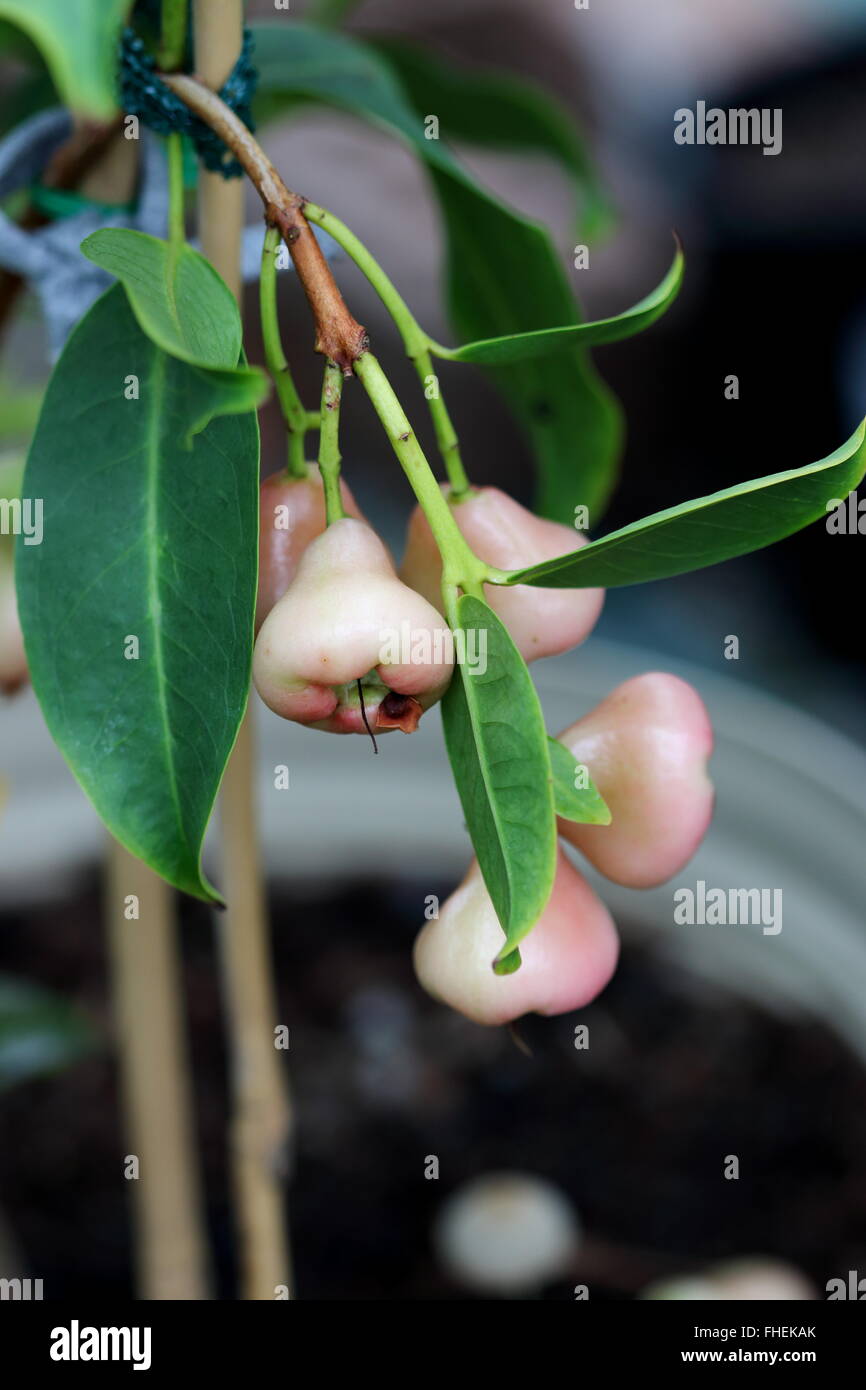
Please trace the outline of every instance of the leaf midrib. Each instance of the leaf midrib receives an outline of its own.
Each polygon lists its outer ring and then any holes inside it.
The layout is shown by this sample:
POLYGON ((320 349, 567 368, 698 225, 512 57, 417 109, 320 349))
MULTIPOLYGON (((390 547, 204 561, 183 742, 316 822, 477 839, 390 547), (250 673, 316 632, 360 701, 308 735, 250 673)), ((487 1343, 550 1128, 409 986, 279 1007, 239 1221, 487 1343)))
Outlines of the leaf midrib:
POLYGON ((161 429, 167 395, 166 384, 168 357, 155 346, 152 353, 154 365, 151 384, 153 406, 148 415, 148 425, 145 441, 146 503, 146 530, 151 542, 146 548, 148 614, 153 632, 154 669, 156 676, 157 705, 165 739, 165 754, 172 802, 174 806, 181 837, 194 862, 197 857, 190 843, 181 806, 177 770, 173 754, 174 742, 172 738, 166 695, 167 689, 163 648, 162 609, 159 587, 159 492, 161 429))

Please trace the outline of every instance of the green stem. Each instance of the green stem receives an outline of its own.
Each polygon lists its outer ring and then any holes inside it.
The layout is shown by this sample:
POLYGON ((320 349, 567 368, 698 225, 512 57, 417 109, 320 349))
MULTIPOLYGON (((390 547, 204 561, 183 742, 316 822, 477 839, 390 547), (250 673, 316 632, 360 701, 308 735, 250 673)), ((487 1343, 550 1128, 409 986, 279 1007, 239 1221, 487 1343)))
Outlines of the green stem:
POLYGON ((321 419, 318 462, 323 485, 327 525, 345 517, 340 484, 340 472, 339 423, 343 376, 338 366, 330 359, 325 363, 321 403, 321 419))
POLYGON ((188 11, 188 0, 162 0, 160 40, 157 55, 158 68, 169 73, 183 66, 186 50, 188 11))
POLYGON ((473 553, 456 524, 454 517, 397 397, 376 357, 368 350, 355 361, 355 373, 361 381, 382 423, 391 444, 429 523, 441 555, 443 566, 443 593, 458 587, 483 599, 483 586, 488 574, 487 566, 473 553))
POLYGON ((169 182, 169 242, 175 248, 179 248, 185 241, 185 201, 183 167, 183 152, 182 135, 175 133, 168 136, 167 143, 168 176, 169 182))
POLYGON ((305 456, 305 435, 311 424, 311 419, 298 394, 282 347, 277 312, 276 274, 276 258, 281 239, 278 229, 269 227, 265 236, 262 253, 260 280, 260 313, 266 366, 273 380, 287 431, 287 465, 290 476, 302 478, 307 476, 305 456))
POLYGON ((304 16, 306 20, 328 27, 334 27, 340 24, 358 4, 360 0, 313 0, 304 16))
POLYGON ((434 372, 430 352, 426 349, 413 359, 427 399, 439 450, 451 485, 451 496, 453 501, 459 501, 471 492, 471 485, 463 464, 457 434, 441 393, 438 373, 434 372), (432 388, 435 394, 430 396, 427 391, 432 388))
POLYGON ((439 448, 451 486, 453 499, 458 500, 470 490, 470 485, 461 457, 456 433, 440 391, 438 375, 434 372, 429 349, 430 341, 397 289, 379 264, 356 235, 332 213, 315 204, 305 202, 303 210, 308 220, 327 231, 348 254, 365 276, 378 295, 401 334, 407 355, 413 363, 424 388, 439 448), (435 393, 432 397, 427 394, 431 384, 435 393))

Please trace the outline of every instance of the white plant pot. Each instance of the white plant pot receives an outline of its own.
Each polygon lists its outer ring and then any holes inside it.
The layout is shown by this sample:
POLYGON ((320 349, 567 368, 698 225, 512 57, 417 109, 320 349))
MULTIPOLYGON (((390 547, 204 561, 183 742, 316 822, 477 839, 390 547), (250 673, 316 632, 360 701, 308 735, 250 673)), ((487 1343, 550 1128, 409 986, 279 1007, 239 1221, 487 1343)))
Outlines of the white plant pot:
MULTIPOLYGON (((625 927, 692 971, 769 1007, 815 1013, 866 1059, 866 919, 866 754, 817 720, 730 677, 665 659, 664 666, 694 683, 708 705, 717 739, 711 770, 718 794, 712 828, 694 860, 674 882, 646 893, 623 889, 588 874, 625 927), (778 935, 765 935, 760 926, 675 926, 673 891, 700 881, 709 887, 782 889, 783 927, 778 935)), ((445 876, 462 877, 471 853, 442 743, 438 712, 427 715, 411 739, 395 733, 381 739, 378 758, 367 739, 329 737, 284 723, 255 701, 259 736, 260 806, 266 867, 272 880, 306 880, 310 886, 372 873, 439 885, 445 876), (275 789, 275 768, 289 767, 290 789, 275 789)), ((35 699, 30 692, 0 708, 0 773, 8 783, 9 801, 0 821, 0 904, 63 898, 74 879, 102 853, 104 831, 44 729, 35 699)), ((653 653, 593 638, 584 649, 534 667, 550 731, 557 732, 594 706, 616 683, 659 666, 653 653)), ((218 882, 213 831, 206 856, 218 882)))

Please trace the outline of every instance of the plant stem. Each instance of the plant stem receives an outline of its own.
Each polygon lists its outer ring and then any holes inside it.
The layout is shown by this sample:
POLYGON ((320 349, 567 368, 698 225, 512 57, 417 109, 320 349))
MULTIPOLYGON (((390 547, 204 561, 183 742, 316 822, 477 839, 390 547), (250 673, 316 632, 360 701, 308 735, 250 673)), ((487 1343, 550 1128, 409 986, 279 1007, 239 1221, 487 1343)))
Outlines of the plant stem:
POLYGON ((321 403, 321 420, 318 462, 323 485, 327 525, 345 517, 340 485, 339 421, 342 390, 342 374, 334 362, 327 361, 324 370, 321 403))
MULTIPOLYGON (((278 1285, 292 1287, 281 1171, 290 1129, 290 1109, 274 1043, 275 1008, 261 862, 256 828, 254 739, 249 711, 243 722, 221 788, 221 810, 224 875, 228 908, 220 919, 220 941, 230 1038, 233 1109, 231 1142, 232 1169, 240 1247, 241 1288, 244 1299, 273 1300, 278 1285)), ((243 219, 242 183, 202 174, 199 212, 203 250, 236 294, 240 292, 240 242, 243 219)), ((194 0, 195 64, 206 80, 219 87, 235 60, 241 44, 243 13, 242 0, 194 0)))
MULTIPOLYGON (((263 201, 268 224, 278 228, 288 248, 313 314, 317 329, 316 350, 332 360, 347 374, 351 372, 354 361, 367 345, 366 332, 348 311, 317 240, 303 213, 304 199, 288 189, 252 134, 216 93, 197 79, 181 74, 160 74, 166 85, 227 144, 249 176, 263 201)), ((197 1, 204 9, 204 0, 197 1)))
POLYGON ((376 292, 400 332, 407 355, 412 362, 424 388, 439 448, 451 486, 454 500, 458 500, 471 489, 461 458, 457 436, 439 387, 439 379, 433 369, 428 336, 418 323, 399 291, 363 243, 343 222, 321 206, 305 201, 303 211, 308 220, 328 232, 353 260, 376 292), (431 377, 435 395, 427 396, 431 377))
POLYGON ((183 66, 186 47, 188 12, 188 0, 162 0, 160 40, 157 59, 159 67, 167 71, 172 71, 183 66))
POLYGON ((185 239, 185 204, 183 170, 183 149, 182 136, 178 133, 173 133, 167 137, 167 151, 169 186, 169 242, 176 248, 181 246, 185 239))
POLYGON ((346 375, 355 371, 371 398, 399 460, 427 516, 443 557, 443 584, 457 585, 481 597, 489 569, 473 553, 463 538, 397 397, 375 357, 369 352, 366 333, 349 312, 304 213, 306 200, 290 192, 248 129, 209 87, 188 76, 164 74, 163 81, 228 145, 250 177, 265 205, 267 223, 278 228, 287 244, 314 315, 317 330, 316 349, 335 362, 346 375))
POLYGON ((471 485, 463 464, 457 434, 442 396, 438 373, 434 372, 430 352, 426 349, 414 359, 416 369, 425 391, 439 449, 451 487, 452 500, 459 501, 471 492, 471 485), (431 385, 435 393, 432 397, 426 394, 431 385))
POLYGON ((329 233, 357 265, 378 295, 398 328, 409 356, 413 357, 427 348, 428 338, 394 284, 364 244, 351 229, 331 212, 305 199, 303 206, 304 213, 308 220, 329 233))
POLYGON ((286 427, 288 448, 287 463, 289 475, 303 479, 307 475, 305 456, 305 437, 311 421, 297 392, 282 346, 277 311, 277 285, 276 258, 281 238, 277 229, 269 227, 266 232, 262 252, 260 279, 260 313, 266 365, 273 380, 286 427))
POLYGON ((443 585, 459 586, 466 592, 483 598, 482 586, 487 574, 487 567, 474 554, 462 535, 419 442, 397 397, 376 357, 368 350, 355 362, 355 373, 361 381, 377 412, 397 457, 429 522, 443 560, 443 585))
POLYGON ((304 16, 305 20, 318 24, 324 27, 337 27, 357 6, 360 0, 313 0, 304 16))
POLYGON ((188 1061, 182 1016, 180 971, 173 917, 173 895, 166 884, 113 839, 109 842, 106 905, 128 1146, 139 1162, 139 1176, 128 1183, 135 1211, 137 1285, 144 1300, 202 1300, 208 1298, 207 1253, 203 1231, 201 1191, 195 1157, 188 1061), (134 897, 138 900, 138 920, 127 920, 124 905, 134 897))

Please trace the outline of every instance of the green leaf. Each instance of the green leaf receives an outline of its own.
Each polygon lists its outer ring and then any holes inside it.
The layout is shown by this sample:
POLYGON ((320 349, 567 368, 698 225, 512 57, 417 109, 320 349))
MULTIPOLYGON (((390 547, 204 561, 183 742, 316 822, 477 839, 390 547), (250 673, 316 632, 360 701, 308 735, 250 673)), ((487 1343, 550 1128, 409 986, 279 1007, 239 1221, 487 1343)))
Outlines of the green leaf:
POLYGON ((582 234, 590 241, 613 221, 613 212, 575 124, 563 107, 538 85, 507 72, 453 65, 450 61, 404 40, 378 39, 372 44, 395 72, 417 112, 435 113, 447 138, 478 146, 543 153, 558 161, 573 182, 578 199, 583 203, 582 234))
POLYGON ((579 787, 575 785, 576 773, 578 765, 571 751, 555 738, 549 735, 548 742, 553 778, 553 790, 556 815, 566 820, 578 823, 602 825, 610 824, 612 819, 610 811, 592 780, 586 777, 587 785, 579 787))
POLYGON ((846 443, 825 459, 802 468, 771 474, 662 511, 619 529, 577 551, 508 575, 508 583, 553 587, 612 587, 668 578, 761 549, 826 516, 829 503, 843 498, 862 481, 866 466, 866 420, 846 443))
MULTIPOLYGON (((452 321, 459 336, 470 341, 579 323, 582 317, 547 232, 435 170, 432 175, 439 194, 448 236, 446 281, 452 321)), ((586 505, 592 518, 599 520, 614 484, 623 433, 620 407, 597 373, 585 349, 578 344, 543 359, 488 369, 528 436, 537 472, 535 509, 544 515, 571 525, 576 505, 586 505)))
POLYGON ((27 466, 24 493, 44 500, 44 536, 41 546, 16 546, 19 606, 31 678, 49 729, 82 786, 112 833, 170 883, 202 899, 215 898, 200 869, 201 844, 218 787, 246 705, 249 683, 257 570, 258 432, 254 413, 225 416, 235 402, 220 395, 220 372, 203 372, 163 352, 141 330, 119 284, 100 298, 71 335, 51 380, 27 466), (132 376, 139 382, 139 399, 125 399, 125 387, 132 376), (130 636, 139 639, 138 659, 128 659, 130 636))
POLYGON ((541 707, 527 668, 503 624, 485 602, 465 594, 458 601, 458 622, 471 645, 470 632, 479 633, 477 651, 487 651, 484 671, 460 663, 441 705, 446 745, 474 851, 506 938, 496 962, 497 973, 508 973, 520 964, 516 948, 540 917, 551 892, 555 870, 557 843, 550 762, 541 707))
POLYGON ((82 254, 122 282, 140 327, 165 352, 199 366, 235 368, 242 348, 242 327, 239 306, 227 285, 207 260, 184 242, 177 245, 132 229, 106 228, 93 233, 81 243, 82 254))
POLYGON ((590 346, 620 341, 641 332, 662 316, 678 294, 682 284, 684 269, 684 258, 679 245, 672 264, 664 278, 652 293, 627 310, 616 316, 600 320, 473 342, 453 349, 434 344, 433 351, 439 356, 450 360, 495 366, 547 357, 572 345, 590 346))
MULTIPOLYGON (((345 35, 295 24, 254 26, 260 82, 256 114, 261 119, 276 112, 280 102, 303 98, 347 110, 401 138, 429 168, 442 210, 447 238, 447 292, 454 329, 462 339, 474 341, 580 323, 583 316, 561 261, 546 230, 493 197, 470 178, 442 140, 425 140, 423 116, 412 108, 389 65, 370 48, 345 35)), ((573 345, 541 361, 499 366, 490 373, 527 435, 537 470, 536 510, 571 525, 576 504, 586 505, 597 521, 613 488, 622 446, 622 416, 617 402, 597 373, 584 347, 573 345)))
POLYGON ((80 246, 84 255, 121 281, 140 327, 165 352, 200 369, 209 377, 227 408, 220 413, 238 413, 255 408, 266 399, 270 389, 268 378, 260 369, 237 365, 242 346, 242 322, 235 296, 208 261, 185 243, 177 245, 134 230, 107 228, 89 235, 80 246))
POLYGON ((78 114, 96 120, 109 120, 118 108, 116 82, 118 59, 118 44, 122 28, 132 7, 131 0, 47 0, 0 0, 0 16, 23 30, 41 52, 63 103, 78 114))
POLYGON ((0 1092, 25 1081, 51 1073, 78 1060, 92 1050, 96 1041, 94 1032, 84 1017, 63 999, 27 982, 0 974, 0 1092))

